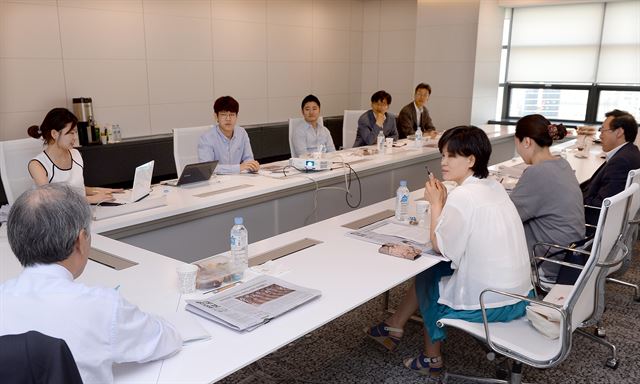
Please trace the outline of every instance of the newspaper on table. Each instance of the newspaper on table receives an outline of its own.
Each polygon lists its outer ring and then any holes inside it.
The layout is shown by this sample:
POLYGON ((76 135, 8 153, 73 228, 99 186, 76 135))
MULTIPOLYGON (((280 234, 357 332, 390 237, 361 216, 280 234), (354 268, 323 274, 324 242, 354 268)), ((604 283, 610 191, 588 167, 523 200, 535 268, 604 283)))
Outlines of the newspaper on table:
POLYGON ((239 331, 250 331, 287 312, 321 295, 319 290, 306 288, 292 284, 272 276, 259 276, 240 285, 200 300, 187 300, 186 310, 239 331))
POLYGON ((428 226, 418 226, 399 221, 392 217, 372 224, 355 231, 348 232, 347 235, 364 241, 381 245, 389 243, 395 243, 406 244, 417 248, 421 250, 423 255, 427 254, 442 260, 448 260, 447 258, 433 251, 430 239, 430 235, 428 226))

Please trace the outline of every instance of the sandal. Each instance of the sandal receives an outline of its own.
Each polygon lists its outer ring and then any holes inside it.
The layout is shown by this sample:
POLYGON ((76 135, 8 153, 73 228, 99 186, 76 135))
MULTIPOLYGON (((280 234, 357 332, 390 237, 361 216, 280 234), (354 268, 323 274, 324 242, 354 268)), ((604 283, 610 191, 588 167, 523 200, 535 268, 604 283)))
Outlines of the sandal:
POLYGON ((442 359, 440 356, 436 357, 428 357, 423 354, 425 353, 421 353, 417 357, 411 358, 404 360, 404 366, 421 374, 426 375, 439 377, 443 370, 443 367, 432 367, 431 364, 441 363, 442 359))
POLYGON ((370 328, 364 329, 365 334, 377 342, 383 345, 387 350, 391 351, 395 350, 400 341, 400 337, 392 336, 390 332, 398 333, 402 335, 404 329, 390 327, 384 322, 370 328))

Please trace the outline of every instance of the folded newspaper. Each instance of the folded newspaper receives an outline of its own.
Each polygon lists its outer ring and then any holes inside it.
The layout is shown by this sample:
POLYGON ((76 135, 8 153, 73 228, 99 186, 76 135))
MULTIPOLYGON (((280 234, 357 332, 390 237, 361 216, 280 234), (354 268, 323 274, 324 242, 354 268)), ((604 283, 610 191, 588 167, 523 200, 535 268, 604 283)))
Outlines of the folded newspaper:
POLYGON ((259 276, 243 284, 201 300, 187 300, 186 310, 239 331, 250 331, 285 313, 321 295, 319 290, 301 287, 271 276, 259 276))

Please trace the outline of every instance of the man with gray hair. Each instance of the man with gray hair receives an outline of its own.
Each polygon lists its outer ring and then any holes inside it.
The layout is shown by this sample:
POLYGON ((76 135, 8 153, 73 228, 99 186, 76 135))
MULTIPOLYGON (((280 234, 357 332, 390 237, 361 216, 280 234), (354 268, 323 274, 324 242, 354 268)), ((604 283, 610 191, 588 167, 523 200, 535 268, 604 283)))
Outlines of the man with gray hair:
POLYGON ((84 383, 113 383, 112 363, 146 362, 171 356, 181 348, 182 340, 175 328, 164 320, 143 312, 122 298, 116 290, 98 287, 90 287, 73 281, 82 274, 87 262, 91 244, 90 223, 90 209, 85 199, 64 184, 48 184, 23 193, 16 201, 9 214, 7 226, 8 240, 14 254, 25 268, 19 276, 0 285, 0 335, 22 333, 32 330, 65 340, 74 356, 84 383))

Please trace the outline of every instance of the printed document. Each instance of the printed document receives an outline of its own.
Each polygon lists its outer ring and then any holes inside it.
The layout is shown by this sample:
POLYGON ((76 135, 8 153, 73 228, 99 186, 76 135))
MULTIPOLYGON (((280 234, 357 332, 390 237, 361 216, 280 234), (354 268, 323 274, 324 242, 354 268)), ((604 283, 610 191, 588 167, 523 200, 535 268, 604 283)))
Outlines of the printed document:
POLYGON ((247 282, 201 300, 187 300, 186 310, 239 331, 250 331, 274 318, 283 314, 321 295, 319 290, 306 288, 292 284, 272 276, 259 276, 247 282))

